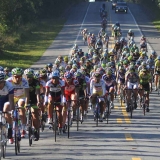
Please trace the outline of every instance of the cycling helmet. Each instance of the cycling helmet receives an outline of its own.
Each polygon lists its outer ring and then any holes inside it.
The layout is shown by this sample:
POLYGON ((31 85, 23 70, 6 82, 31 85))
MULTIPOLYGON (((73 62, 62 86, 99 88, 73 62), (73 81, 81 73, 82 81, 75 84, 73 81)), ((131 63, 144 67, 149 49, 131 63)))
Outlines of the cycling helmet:
POLYGON ((97 68, 96 71, 97 72, 98 72, 102 75, 103 75, 105 71, 104 70, 102 67, 101 68, 97 68))
POLYGON ((13 68, 11 72, 12 74, 13 75, 22 75, 23 74, 23 70, 22 69, 17 67, 18 68, 13 68))
POLYGON ((29 76, 34 76, 34 70, 29 68, 25 70, 24 71, 24 75, 29 76))
POLYGON ((58 61, 57 59, 55 62, 56 65, 59 65, 60 63, 59 59, 58 61))
POLYGON ((137 61, 136 64, 136 65, 140 65, 141 63, 141 61, 137 61))
POLYGON ((6 68, 5 66, 4 71, 9 71, 10 70, 7 66, 6 68))
POLYGON ((112 73, 111 69, 107 69, 106 71, 106 75, 112 75, 112 73))
POLYGON ((67 61, 68 63, 68 56, 65 56, 64 59, 65 63, 67 61))
POLYGON ((147 70, 147 68, 145 67, 141 69, 142 72, 146 72, 147 70))
POLYGON ((64 78, 69 79, 71 79, 73 77, 72 73, 68 71, 68 73, 67 71, 64 75, 64 78))
POLYGON ((82 49, 80 48, 79 47, 78 52, 82 52, 82 49))
POLYGON ((77 65, 75 64, 73 64, 72 67, 73 69, 77 69, 77 65))
POLYGON ((39 79, 40 75, 39 71, 38 71, 34 73, 34 77, 35 79, 39 79))
POLYGON ((47 66, 47 67, 51 67, 49 68, 53 67, 53 64, 52 63, 48 63, 47 66))
POLYGON ((130 28, 128 32, 131 33, 132 31, 130 28))
POLYGON ((4 71, 4 69, 1 65, 0 67, 0 71, 4 71))
POLYGON ((102 63, 101 66, 103 69, 106 68, 106 64, 104 63, 102 63))
POLYGON ((64 70, 65 72, 65 69, 62 65, 61 67, 60 65, 59 70, 63 72, 64 70))
POLYGON ((56 71, 52 73, 52 79, 57 78, 59 78, 60 74, 59 76, 59 72, 56 71))
POLYGON ((151 53, 152 55, 156 55, 156 51, 155 53, 154 49, 151 53))
POLYGON ((70 61, 69 60, 68 65, 73 65, 73 63, 74 62, 70 61))
POLYGON ((120 70, 124 70, 124 66, 120 66, 119 69, 120 70))
POLYGON ((107 52, 103 53, 103 57, 105 57, 105 58, 109 55, 106 53, 107 52))
POLYGON ((93 77, 100 77, 101 75, 97 70, 95 73, 94 71, 93 77))
POLYGON ((39 71, 39 77, 43 77, 47 75, 47 71, 44 69, 43 69, 39 71))
POLYGON ((75 78, 81 78, 82 77, 82 73, 80 72, 75 72, 74 75, 75 78))
POLYGON ((4 81, 5 75, 3 71, 0 71, 0 81, 4 81))
POLYGON ((142 63, 142 66, 146 66, 146 62, 144 60, 142 63))
POLYGON ((160 60, 160 56, 159 57, 158 55, 157 60, 160 60))
POLYGON ((132 66, 129 67, 129 72, 135 72, 135 68, 132 66))

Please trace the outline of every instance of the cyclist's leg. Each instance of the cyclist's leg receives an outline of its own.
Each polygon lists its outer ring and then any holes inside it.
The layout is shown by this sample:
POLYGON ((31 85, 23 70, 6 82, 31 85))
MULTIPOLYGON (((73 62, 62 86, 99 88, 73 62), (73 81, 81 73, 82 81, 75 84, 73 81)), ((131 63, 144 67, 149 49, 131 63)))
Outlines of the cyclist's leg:
POLYGON ((52 116, 53 118, 53 100, 51 96, 49 96, 48 99, 48 107, 47 105, 48 109, 48 123, 52 123, 53 121, 52 116))
MULTIPOLYGON (((25 138, 26 131, 25 133, 26 120, 25 109, 25 108, 21 109, 19 109, 19 116, 21 120, 22 126, 22 130, 21 137, 24 138, 25 138)), ((18 102, 18 107, 24 107, 25 104, 25 100, 23 99, 19 99, 18 102)))
POLYGON ((71 97, 72 103, 71 102, 73 109, 73 118, 74 120, 76 116, 77 102, 77 98, 75 94, 73 92, 70 97, 71 97))
MULTIPOLYGON (((12 144, 13 144, 12 131, 12 120, 11 115, 7 113, 6 115, 5 113, 5 118, 8 124, 8 135, 9 143, 12 144)), ((0 108, 1 112, 3 110, 5 112, 11 111, 10 110, 10 104, 11 103, 7 102, 5 103, 3 108, 0 108)))
POLYGON ((156 91, 158 86, 157 85, 159 77, 158 73, 155 73, 155 91, 156 91))
POLYGON ((35 141, 39 140, 39 138, 38 131, 40 127, 39 112, 39 108, 35 105, 36 106, 32 106, 31 110, 32 114, 32 118, 33 126, 32 126, 34 129, 34 137, 35 135, 34 139, 35 141))

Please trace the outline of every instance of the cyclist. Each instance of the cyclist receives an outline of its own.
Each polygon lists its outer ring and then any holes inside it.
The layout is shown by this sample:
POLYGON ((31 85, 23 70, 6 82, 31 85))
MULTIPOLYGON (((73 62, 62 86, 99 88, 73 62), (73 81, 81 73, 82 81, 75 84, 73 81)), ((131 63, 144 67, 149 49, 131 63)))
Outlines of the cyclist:
POLYGON ((22 130, 21 137, 24 138, 25 138, 26 130, 25 132, 26 123, 25 106, 28 106, 29 104, 29 86, 28 81, 24 78, 22 77, 23 71, 21 68, 13 68, 11 72, 12 73, 12 77, 8 78, 6 81, 8 81, 12 83, 14 90, 14 103, 18 102, 18 107, 24 107, 23 109, 19 109, 19 115, 21 120, 22 126, 22 130))
POLYGON ((157 87, 160 73, 160 57, 159 55, 156 59, 155 64, 155 69, 154 74, 155 72, 155 91, 157 91, 157 89, 158 85, 157 87))
POLYGON ((81 110, 80 116, 80 120, 83 121, 84 113, 84 111, 88 110, 86 108, 87 91, 87 84, 85 78, 85 77, 82 73, 77 71, 74 75, 75 79, 79 82, 79 97, 80 97, 84 98, 80 100, 80 112, 81 110))
MULTIPOLYGON (((5 73, 2 71, 0 71, 0 111, 8 112, 9 111, 14 110, 14 89, 11 83, 7 81, 5 81, 5 73)), ((8 124, 8 135, 9 143, 12 144, 13 144, 12 131, 12 119, 10 115, 11 114, 5 114, 5 117, 8 124)))
POLYGON ((5 79, 6 79, 12 76, 12 75, 9 68, 7 67, 5 67, 4 70, 5 75, 5 79))
MULTIPOLYGON (((136 69, 132 66, 131 65, 129 69, 127 73, 126 71, 125 80, 125 88, 130 89, 134 88, 132 89, 134 89, 133 93, 134 91, 134 107, 136 110, 137 106, 137 101, 136 103, 138 93, 137 89, 139 84, 139 77, 136 73, 135 70, 136 69)), ((127 96, 126 111, 129 112, 129 106, 131 99, 131 90, 127 90, 127 94, 126 92, 127 96)))
POLYGON ((140 82, 140 86, 139 87, 145 90, 143 91, 139 91, 140 97, 140 102, 141 100, 141 99, 144 93, 144 91, 147 91, 146 102, 147 104, 146 111, 149 112, 149 92, 151 88, 152 90, 152 80, 150 72, 149 73, 147 68, 144 68, 140 71, 139 76, 140 82))
POLYGON ((33 132, 34 136, 34 140, 37 141, 39 140, 39 134, 38 134, 40 126, 39 115, 39 107, 41 106, 40 99, 40 84, 39 80, 35 79, 34 76, 34 71, 31 69, 29 68, 24 71, 24 73, 25 77, 29 84, 29 91, 30 103, 32 108, 31 109, 32 114, 33 126, 32 125, 33 129, 34 133, 33 132))
POLYGON ((103 75, 102 78, 105 82, 106 92, 107 93, 111 93, 111 97, 110 108, 113 109, 114 107, 114 102, 113 104, 114 98, 114 93, 116 89, 117 91, 117 85, 115 79, 115 77, 112 73, 111 69, 107 69, 106 74, 103 75))
POLYGON ((56 105, 56 109, 58 110, 57 116, 58 114, 58 120, 59 124, 58 125, 59 129, 59 133, 62 134, 63 120, 62 112, 63 106, 61 104, 62 100, 64 96, 64 81, 60 80, 59 77, 59 76, 58 72, 53 72, 52 75, 51 81, 50 79, 46 84, 45 102, 45 105, 48 105, 48 123, 51 124, 53 123, 53 118, 52 120, 53 114, 53 103, 55 102, 60 103, 56 105))
POLYGON ((76 116, 77 102, 79 95, 79 82, 74 78, 72 73, 70 72, 66 72, 64 75, 64 79, 65 85, 64 90, 64 94, 66 101, 70 101, 70 100, 74 101, 72 103, 68 102, 67 105, 64 106, 63 119, 64 117, 63 125, 65 124, 67 112, 68 107, 72 104, 73 110, 73 120, 77 119, 75 118, 76 116))
MULTIPOLYGON (((90 100, 92 104, 94 111, 95 111, 96 100, 97 96, 100 96, 101 101, 100 104, 100 116, 99 121, 102 122, 103 122, 103 118, 102 116, 105 110, 105 100, 106 88, 104 80, 101 79, 101 74, 98 72, 96 72, 94 73, 92 78, 93 78, 90 83, 90 100)), ((95 114, 94 115, 95 117, 95 114)))
POLYGON ((47 71, 47 75, 48 79, 50 79, 52 74, 53 64, 52 63, 48 63, 46 66, 47 71))
POLYGON ((135 38, 134 37, 134 33, 130 28, 127 34, 128 39, 130 40, 131 37, 135 38))

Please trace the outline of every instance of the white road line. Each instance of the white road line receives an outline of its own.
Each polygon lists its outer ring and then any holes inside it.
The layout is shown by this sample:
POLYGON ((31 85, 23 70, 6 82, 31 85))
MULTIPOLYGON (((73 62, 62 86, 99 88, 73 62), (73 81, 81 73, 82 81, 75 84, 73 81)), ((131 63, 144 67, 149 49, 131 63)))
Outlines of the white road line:
MULTIPOLYGON (((74 42, 74 45, 76 43, 81 33, 82 29, 83 26, 88 13, 91 2, 88 6, 87 10, 82 22, 80 27, 79 30, 79 31, 76 38, 74 42)), ((70 53, 69 55, 71 55, 71 50, 70 53)))
MULTIPOLYGON (((130 9, 128 8, 129 11, 136 25, 139 30, 139 31, 142 36, 142 32, 134 17, 130 9)), ((149 50, 150 52, 150 54, 153 49, 149 43, 147 43, 148 52, 149 50)))

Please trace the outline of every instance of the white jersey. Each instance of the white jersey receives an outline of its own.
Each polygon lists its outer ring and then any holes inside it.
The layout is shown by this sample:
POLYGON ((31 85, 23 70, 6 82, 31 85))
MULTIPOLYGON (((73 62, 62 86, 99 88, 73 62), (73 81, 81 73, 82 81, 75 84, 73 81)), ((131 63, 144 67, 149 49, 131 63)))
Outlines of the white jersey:
POLYGON ((99 94, 97 95, 101 96, 105 95, 106 91, 106 86, 104 80, 101 79, 99 83, 98 82, 97 84, 93 78, 90 83, 90 91, 91 95, 94 94, 99 94))
POLYGON ((8 81, 12 83, 14 90, 14 97, 19 98, 24 98, 25 97, 25 93, 24 89, 29 88, 29 86, 28 81, 24 78, 22 78, 22 82, 21 80, 20 84, 16 84, 13 82, 13 78, 11 77, 6 80, 7 81, 8 81))

